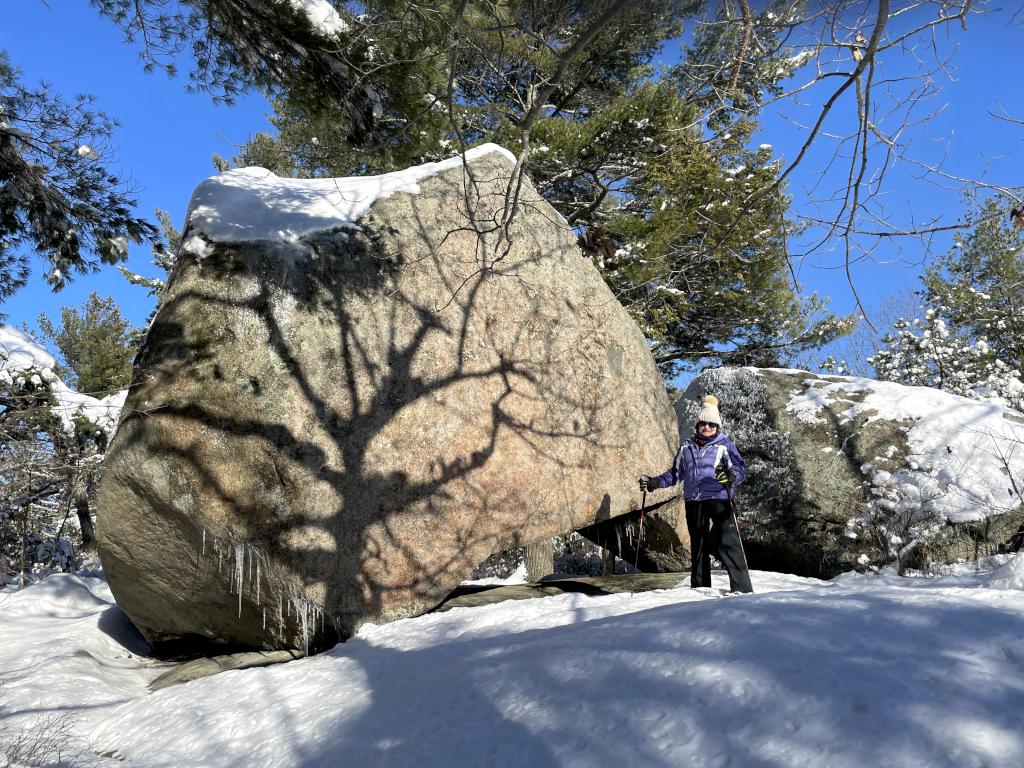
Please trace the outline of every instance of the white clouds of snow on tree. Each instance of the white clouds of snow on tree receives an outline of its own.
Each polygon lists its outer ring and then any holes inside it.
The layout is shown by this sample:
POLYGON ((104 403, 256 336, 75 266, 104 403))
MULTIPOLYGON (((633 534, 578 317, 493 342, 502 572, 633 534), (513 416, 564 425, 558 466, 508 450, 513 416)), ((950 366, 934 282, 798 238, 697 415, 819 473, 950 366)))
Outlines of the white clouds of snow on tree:
POLYGON ((54 372, 55 360, 48 352, 23 333, 8 325, 0 325, 0 383, 7 387, 17 386, 23 384, 48 390, 54 399, 50 409, 51 413, 59 419, 65 432, 71 435, 75 430, 75 419, 84 419, 110 436, 116 428, 128 390, 118 392, 101 399, 78 393, 66 385, 54 372))
POLYGON ((348 31, 349 25, 341 19, 334 7, 324 0, 289 0, 291 7, 296 11, 302 13, 307 17, 318 32, 328 35, 336 35, 348 31))

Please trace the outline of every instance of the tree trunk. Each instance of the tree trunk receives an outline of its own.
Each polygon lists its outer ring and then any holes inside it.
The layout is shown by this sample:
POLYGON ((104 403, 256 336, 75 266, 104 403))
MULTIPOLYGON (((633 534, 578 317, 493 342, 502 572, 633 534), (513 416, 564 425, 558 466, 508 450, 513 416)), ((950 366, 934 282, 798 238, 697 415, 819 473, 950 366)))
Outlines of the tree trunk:
POLYGON ((611 576, 615 575, 615 561, 616 557, 614 552, 606 548, 602 548, 602 576, 611 576))
POLYGON ((74 502, 79 521, 82 538, 82 551, 92 553, 96 552, 95 530, 90 511, 88 497, 84 494, 76 495, 74 502))
POLYGON ((553 548, 552 541, 550 538, 543 541, 527 545, 525 558, 526 562, 527 578, 528 582, 536 582, 553 572, 553 548))

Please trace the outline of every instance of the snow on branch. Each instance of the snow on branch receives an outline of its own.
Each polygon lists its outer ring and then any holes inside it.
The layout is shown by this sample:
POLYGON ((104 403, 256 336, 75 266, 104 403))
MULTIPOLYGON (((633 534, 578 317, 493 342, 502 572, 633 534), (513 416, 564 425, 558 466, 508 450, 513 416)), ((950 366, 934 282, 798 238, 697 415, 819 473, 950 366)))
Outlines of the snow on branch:
POLYGON ((52 399, 49 409, 52 415, 59 420, 65 433, 72 434, 76 431, 76 424, 83 420, 88 424, 100 430, 110 438, 116 428, 127 392, 123 390, 101 399, 78 393, 66 385, 53 370, 56 364, 54 358, 27 335, 8 325, 0 325, 0 384, 10 389, 30 389, 47 391, 52 399))

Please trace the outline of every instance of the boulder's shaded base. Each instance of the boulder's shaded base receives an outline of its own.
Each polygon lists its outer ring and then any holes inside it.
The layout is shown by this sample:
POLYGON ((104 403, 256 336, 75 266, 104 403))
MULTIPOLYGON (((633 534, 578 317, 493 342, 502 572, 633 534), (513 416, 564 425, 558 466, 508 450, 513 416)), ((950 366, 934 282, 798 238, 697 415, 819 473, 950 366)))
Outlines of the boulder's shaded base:
POLYGON ((636 511, 578 529, 579 534, 645 573, 664 573, 686 571, 690 566, 689 539, 686 528, 682 502, 677 497, 649 505, 645 511, 642 533, 640 527, 640 512, 636 511))
MULTIPOLYGON (((434 611, 441 612, 454 608, 486 606, 509 600, 531 599, 569 593, 579 593, 593 596, 676 588, 686 581, 688 573, 666 573, 648 574, 638 573, 606 577, 552 577, 541 582, 502 586, 468 585, 458 587, 434 611)), ((295 651, 240 651, 215 656, 194 658, 176 665, 150 683, 149 690, 154 691, 231 670, 267 666, 303 658, 305 654, 295 651)))

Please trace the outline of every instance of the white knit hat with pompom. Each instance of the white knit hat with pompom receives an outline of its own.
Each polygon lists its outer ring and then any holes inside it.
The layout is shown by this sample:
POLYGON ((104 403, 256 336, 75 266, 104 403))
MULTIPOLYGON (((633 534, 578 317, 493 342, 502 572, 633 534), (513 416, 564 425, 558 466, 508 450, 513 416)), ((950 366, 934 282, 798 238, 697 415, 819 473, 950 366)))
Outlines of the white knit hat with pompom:
POLYGON ((715 424, 721 427, 722 422, 718 407, 718 399, 712 395, 706 395, 704 400, 697 413, 696 422, 706 422, 715 424))

